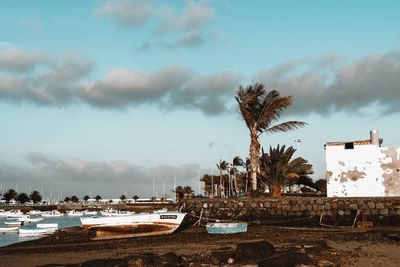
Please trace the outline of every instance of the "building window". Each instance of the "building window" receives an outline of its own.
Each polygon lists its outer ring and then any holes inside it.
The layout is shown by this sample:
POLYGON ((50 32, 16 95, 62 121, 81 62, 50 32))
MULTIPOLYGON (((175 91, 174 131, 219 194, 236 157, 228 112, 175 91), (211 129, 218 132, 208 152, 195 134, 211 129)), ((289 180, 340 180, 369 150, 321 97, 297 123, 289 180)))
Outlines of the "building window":
POLYGON ((354 143, 352 142, 347 142, 349 143, 345 143, 345 149, 354 149, 354 143))

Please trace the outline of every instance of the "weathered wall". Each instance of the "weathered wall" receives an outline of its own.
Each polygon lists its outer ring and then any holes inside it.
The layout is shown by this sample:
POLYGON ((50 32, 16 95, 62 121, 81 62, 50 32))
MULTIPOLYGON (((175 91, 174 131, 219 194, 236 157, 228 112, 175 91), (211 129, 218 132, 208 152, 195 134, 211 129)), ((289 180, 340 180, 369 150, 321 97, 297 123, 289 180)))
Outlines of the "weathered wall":
POLYGON ((320 215, 324 214, 323 222, 328 224, 341 225, 352 225, 352 224, 358 209, 360 212, 360 219, 363 215, 365 219, 373 221, 375 225, 400 225, 400 198, 326 198, 308 197, 298 198, 284 198, 280 199, 264 198, 219 200, 215 199, 191 200, 187 200, 183 203, 186 210, 193 215, 199 215, 203 208, 203 217, 220 219, 235 220, 261 223, 274 224, 278 222, 282 222, 286 225, 292 223, 299 225, 307 225, 311 226, 319 224, 320 215))
POLYGON ((358 145, 354 144, 354 149, 345 149, 343 145, 326 146, 326 157, 327 171, 326 175, 327 183, 327 193, 328 197, 372 197, 395 196, 400 196, 400 148, 379 147, 378 145, 369 144, 365 145, 358 145))

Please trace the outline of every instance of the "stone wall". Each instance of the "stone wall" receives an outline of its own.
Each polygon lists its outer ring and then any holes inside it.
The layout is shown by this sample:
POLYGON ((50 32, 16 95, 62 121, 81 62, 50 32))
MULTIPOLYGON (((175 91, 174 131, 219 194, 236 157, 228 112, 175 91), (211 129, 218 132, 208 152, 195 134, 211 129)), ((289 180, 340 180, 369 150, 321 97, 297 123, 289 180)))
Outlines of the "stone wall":
POLYGON ((305 225, 314 226, 319 225, 321 214, 323 214, 322 223, 339 226, 347 226, 352 225, 358 210, 359 212, 358 220, 371 221, 376 225, 400 225, 400 198, 338 198, 316 197, 294 197, 290 198, 273 199, 271 198, 242 198, 225 200, 215 199, 198 199, 186 200, 180 204, 184 206, 185 210, 194 215, 200 215, 203 208, 203 217, 226 220, 243 221, 264 224, 305 225))

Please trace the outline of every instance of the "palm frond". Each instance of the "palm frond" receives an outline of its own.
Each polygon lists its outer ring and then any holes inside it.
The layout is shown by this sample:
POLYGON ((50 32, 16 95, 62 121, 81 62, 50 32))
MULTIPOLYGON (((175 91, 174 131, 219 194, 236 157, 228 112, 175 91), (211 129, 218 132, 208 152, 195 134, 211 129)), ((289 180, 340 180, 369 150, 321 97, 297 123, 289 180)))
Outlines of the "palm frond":
POLYGON ((287 122, 281 123, 277 125, 271 127, 265 130, 265 132, 272 133, 282 132, 286 132, 292 130, 297 129, 306 125, 307 125, 307 123, 299 121, 289 121, 287 122))

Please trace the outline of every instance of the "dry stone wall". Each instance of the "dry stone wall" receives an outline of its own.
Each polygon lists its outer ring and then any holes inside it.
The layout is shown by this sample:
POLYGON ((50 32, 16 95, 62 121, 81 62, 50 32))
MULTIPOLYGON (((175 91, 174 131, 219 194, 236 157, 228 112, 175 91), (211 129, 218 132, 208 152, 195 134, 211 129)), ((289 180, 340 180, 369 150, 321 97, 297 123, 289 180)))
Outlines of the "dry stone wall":
POLYGON ((308 224, 311 226, 319 225, 322 213, 322 223, 327 224, 341 226, 352 225, 355 217, 358 211, 358 220, 371 221, 376 225, 400 225, 400 198, 348 198, 304 197, 275 199, 271 198, 244 198, 220 200, 221 199, 196 199, 186 200, 181 203, 188 212, 198 216, 203 209, 202 216, 208 218, 237 221, 246 221, 251 223, 270 224, 287 224, 301 225, 308 224))

